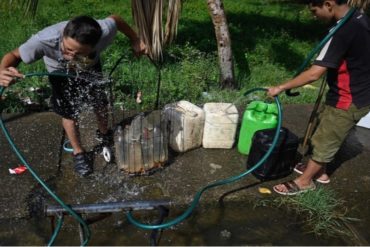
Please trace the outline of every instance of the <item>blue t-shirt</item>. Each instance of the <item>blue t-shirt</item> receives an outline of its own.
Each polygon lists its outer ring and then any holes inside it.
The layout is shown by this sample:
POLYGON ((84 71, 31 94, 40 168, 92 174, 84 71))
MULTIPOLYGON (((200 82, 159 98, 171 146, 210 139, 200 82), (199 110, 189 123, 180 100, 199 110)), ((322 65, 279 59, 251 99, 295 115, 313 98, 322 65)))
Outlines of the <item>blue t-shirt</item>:
MULTIPOLYGON (((68 21, 64 21, 45 28, 34 35, 32 37, 19 47, 19 50, 22 61, 27 64, 31 63, 42 58, 43 58, 45 64, 48 71, 51 72, 65 69, 62 62, 64 59, 61 50, 61 44, 63 35, 63 31, 68 21)), ((102 30, 102 35, 94 49, 94 57, 90 58, 94 60, 90 65, 91 67, 100 62, 100 53, 112 43, 117 32, 117 28, 114 19, 108 17, 108 18, 101 20, 97 20, 102 30)))

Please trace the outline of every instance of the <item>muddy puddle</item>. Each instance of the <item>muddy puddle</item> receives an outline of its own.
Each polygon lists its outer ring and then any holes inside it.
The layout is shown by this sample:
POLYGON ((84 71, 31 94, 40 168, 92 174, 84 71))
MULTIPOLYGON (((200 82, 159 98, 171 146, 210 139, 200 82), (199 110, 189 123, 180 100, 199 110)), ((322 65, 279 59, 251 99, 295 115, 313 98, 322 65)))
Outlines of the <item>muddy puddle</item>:
MULTIPOLYGON (((337 238, 317 237, 306 232, 293 216, 286 215, 279 209, 260 207, 255 208, 252 203, 228 203, 213 205, 200 205, 190 218, 171 228, 165 230, 157 237, 158 245, 209 245, 213 246, 244 245, 307 245, 312 246, 319 245, 323 246, 330 245, 355 245, 345 239, 337 238)), ((151 237, 151 231, 139 229, 128 223, 123 213, 118 213, 91 225, 92 236, 88 245, 108 245, 112 246, 121 245, 150 245, 154 242, 151 237)), ((48 242, 51 233, 50 226, 50 221, 44 218, 37 219, 0 220, 0 245, 43 245, 48 242)), ((67 219, 56 241, 55 245, 79 245, 78 229, 75 222, 67 219)), ((170 208, 170 219, 183 212, 178 209, 170 208)), ((146 222, 155 221, 157 214, 153 213, 149 216, 143 217, 146 222)))

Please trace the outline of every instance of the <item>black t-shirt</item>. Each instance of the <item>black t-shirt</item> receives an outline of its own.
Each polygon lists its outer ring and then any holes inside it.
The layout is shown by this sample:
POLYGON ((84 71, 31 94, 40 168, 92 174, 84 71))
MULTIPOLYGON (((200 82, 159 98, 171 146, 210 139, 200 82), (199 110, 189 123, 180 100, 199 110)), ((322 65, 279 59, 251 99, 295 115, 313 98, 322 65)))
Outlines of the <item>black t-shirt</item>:
POLYGON ((327 79, 329 90, 326 99, 326 104, 342 109, 348 109, 352 102, 359 108, 370 105, 370 25, 369 18, 363 13, 356 11, 352 16, 334 35, 325 45, 314 62, 314 64, 328 68, 327 79))

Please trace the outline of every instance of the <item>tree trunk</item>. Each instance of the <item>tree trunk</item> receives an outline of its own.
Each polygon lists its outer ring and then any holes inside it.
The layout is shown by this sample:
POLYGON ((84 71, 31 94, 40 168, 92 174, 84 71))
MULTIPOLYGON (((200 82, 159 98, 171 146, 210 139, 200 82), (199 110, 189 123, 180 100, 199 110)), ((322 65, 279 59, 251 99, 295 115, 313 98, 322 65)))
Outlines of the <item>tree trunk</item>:
POLYGON ((231 42, 227 21, 224 9, 222 0, 207 0, 208 8, 214 25, 216 38, 217 42, 220 71, 220 83, 222 88, 236 88, 234 80, 234 70, 232 57, 231 42))

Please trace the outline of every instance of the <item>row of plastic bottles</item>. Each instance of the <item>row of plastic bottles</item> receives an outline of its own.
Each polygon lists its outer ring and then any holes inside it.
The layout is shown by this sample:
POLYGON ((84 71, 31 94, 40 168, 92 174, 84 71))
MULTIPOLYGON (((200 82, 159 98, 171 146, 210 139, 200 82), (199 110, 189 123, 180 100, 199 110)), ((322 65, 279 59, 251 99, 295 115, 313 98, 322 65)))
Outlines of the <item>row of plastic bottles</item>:
POLYGON ((147 115, 141 114, 135 117, 131 123, 131 125, 123 126, 118 126, 116 130, 114 139, 115 145, 116 161, 119 168, 131 174, 144 173, 154 168, 161 167, 168 159, 168 152, 165 122, 161 116, 161 111, 155 111, 147 115))

